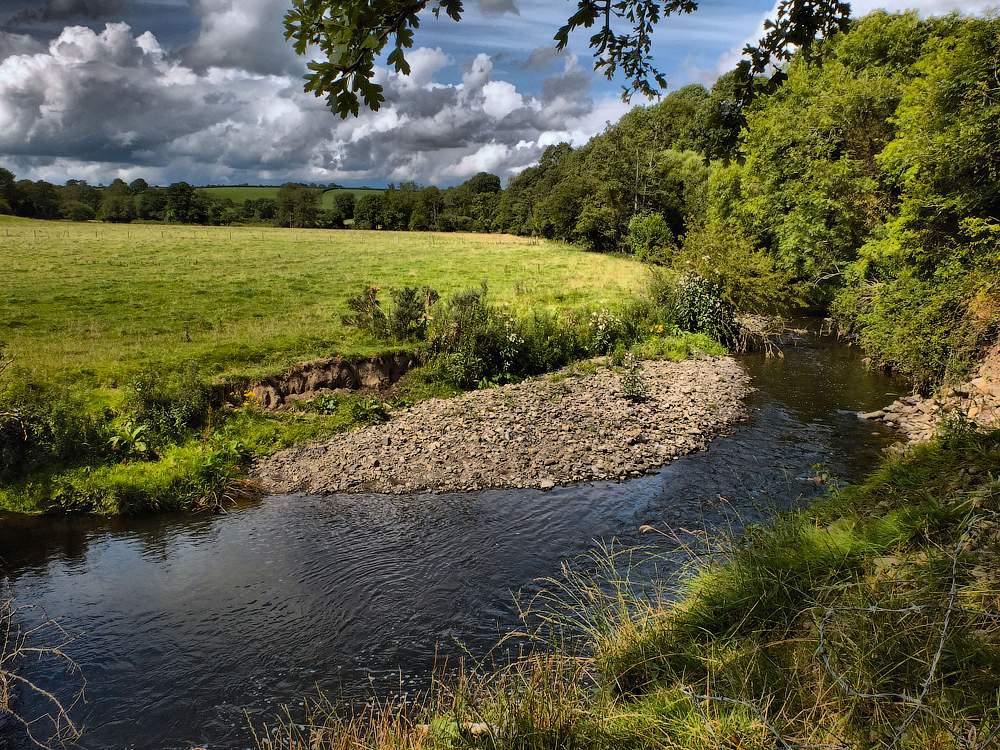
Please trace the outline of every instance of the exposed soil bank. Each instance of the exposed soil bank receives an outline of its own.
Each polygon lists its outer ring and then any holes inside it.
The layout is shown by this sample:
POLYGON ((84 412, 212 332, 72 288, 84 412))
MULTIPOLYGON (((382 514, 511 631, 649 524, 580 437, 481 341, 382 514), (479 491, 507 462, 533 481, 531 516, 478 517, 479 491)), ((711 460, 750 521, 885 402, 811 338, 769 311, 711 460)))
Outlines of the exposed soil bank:
POLYGON ((715 435, 744 415, 743 399, 750 391, 749 378, 740 365, 730 358, 707 358, 676 363, 657 361, 643 363, 643 375, 649 387, 649 400, 636 404, 622 397, 619 374, 602 367, 595 374, 567 376, 567 372, 497 388, 472 392, 453 399, 432 399, 394 416, 391 422, 342 434, 322 443, 288 449, 258 463, 254 471, 268 492, 373 492, 399 494, 430 490, 455 491, 502 487, 551 488, 557 484, 639 476, 679 456, 705 448, 715 435))
POLYGON ((286 373, 268 378, 255 385, 250 389, 265 408, 276 409, 295 401, 313 398, 324 393, 337 390, 380 389, 396 383, 406 372, 418 364, 417 357, 413 353, 399 352, 355 360, 338 357, 307 362, 297 365, 286 373))
POLYGON ((908 396, 899 399, 884 409, 862 414, 863 418, 879 421, 890 425, 902 431, 910 442, 923 442, 931 439, 938 425, 943 419, 958 416, 985 427, 1000 427, 1000 343, 986 355, 973 379, 958 385, 945 387, 932 397, 908 396))

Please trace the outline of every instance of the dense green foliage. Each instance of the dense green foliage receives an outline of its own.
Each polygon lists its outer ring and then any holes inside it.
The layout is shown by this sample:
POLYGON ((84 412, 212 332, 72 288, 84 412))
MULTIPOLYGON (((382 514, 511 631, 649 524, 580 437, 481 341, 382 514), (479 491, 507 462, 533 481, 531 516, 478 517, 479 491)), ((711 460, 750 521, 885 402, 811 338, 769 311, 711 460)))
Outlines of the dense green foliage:
POLYGON ((96 219, 113 223, 127 223, 135 221, 209 225, 260 224, 300 228, 342 228, 352 221, 356 194, 381 193, 376 189, 354 189, 335 186, 327 188, 291 183, 278 187, 248 186, 196 188, 185 182, 175 183, 165 188, 153 187, 140 177, 128 184, 118 178, 106 187, 93 187, 84 181, 72 179, 59 186, 43 181, 17 180, 9 170, 0 168, 0 214, 12 214, 28 218, 86 221, 96 219))
POLYGON ((418 342, 427 364, 423 376, 461 389, 508 382, 558 369, 583 358, 612 355, 619 359, 632 347, 651 358, 682 359, 695 352, 720 354, 725 351, 718 342, 734 342, 738 333, 731 309, 700 279, 655 273, 644 292, 613 307, 554 311, 537 308, 521 314, 491 300, 486 287, 467 290, 442 301, 433 289, 408 287, 390 290, 391 302, 383 303, 376 288, 369 287, 349 299, 345 322, 389 343, 418 342))

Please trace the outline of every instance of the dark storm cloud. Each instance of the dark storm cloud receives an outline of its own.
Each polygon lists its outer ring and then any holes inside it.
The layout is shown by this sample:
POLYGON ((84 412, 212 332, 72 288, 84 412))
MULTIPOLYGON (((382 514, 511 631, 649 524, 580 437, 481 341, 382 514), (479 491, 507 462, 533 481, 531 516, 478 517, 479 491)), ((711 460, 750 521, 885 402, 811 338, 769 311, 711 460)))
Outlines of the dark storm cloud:
POLYGON ((5 27, 10 28, 26 24, 55 22, 104 20, 118 17, 125 11, 127 3, 123 0, 48 0, 40 7, 26 7, 17 11, 6 20, 5 27))

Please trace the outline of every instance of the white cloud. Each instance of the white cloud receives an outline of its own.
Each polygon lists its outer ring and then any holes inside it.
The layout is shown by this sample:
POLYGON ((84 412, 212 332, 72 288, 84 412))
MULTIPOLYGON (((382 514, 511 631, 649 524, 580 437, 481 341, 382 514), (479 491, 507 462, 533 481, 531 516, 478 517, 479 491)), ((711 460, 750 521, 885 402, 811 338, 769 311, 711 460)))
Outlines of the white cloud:
POLYGON ((592 103, 587 94, 588 83, 573 62, 546 83, 542 97, 532 97, 507 80, 494 79, 494 62, 485 53, 475 56, 458 82, 446 82, 453 61, 440 49, 416 49, 410 54, 413 76, 403 77, 380 68, 377 79, 385 86, 386 102, 377 113, 363 110, 360 117, 341 121, 318 99, 303 92, 298 77, 290 73, 263 73, 231 64, 200 68, 191 62, 191 48, 178 55, 165 52, 153 33, 139 34, 120 22, 96 31, 83 27, 68 27, 44 49, 0 59, 0 158, 23 176, 101 180, 142 175, 151 181, 221 182, 298 179, 313 181, 411 179, 426 183, 449 183, 483 170, 509 177, 535 160, 545 146, 565 139, 579 146, 627 108, 616 99, 592 103))
POLYGON ((483 110, 491 117, 498 120, 502 119, 511 112, 522 107, 524 103, 523 97, 517 92, 515 85, 505 81, 490 81, 483 86, 482 90, 484 97, 483 110))

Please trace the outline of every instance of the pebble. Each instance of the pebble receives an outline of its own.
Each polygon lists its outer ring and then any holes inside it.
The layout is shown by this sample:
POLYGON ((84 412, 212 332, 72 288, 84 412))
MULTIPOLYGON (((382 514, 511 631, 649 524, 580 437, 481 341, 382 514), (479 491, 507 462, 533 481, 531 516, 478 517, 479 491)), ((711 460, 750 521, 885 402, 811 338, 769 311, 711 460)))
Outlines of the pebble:
POLYGON ((1000 343, 987 354, 980 364, 976 376, 968 382, 942 388, 932 397, 906 396, 900 398, 882 410, 858 414, 861 418, 885 423, 896 427, 903 432, 909 442, 923 442, 932 439, 942 420, 950 416, 962 416, 970 421, 986 427, 1000 426, 1000 343))
POLYGON ((341 433, 317 445, 292 447, 258 462, 253 471, 267 493, 311 492, 316 493, 368 492, 407 494, 424 491, 463 491, 502 487, 530 487, 545 490, 578 481, 613 480, 644 474, 682 455, 705 448, 720 431, 745 416, 744 398, 751 390, 749 377, 734 359, 723 357, 688 360, 683 362, 649 361, 641 365, 650 398, 636 404, 622 395, 620 374, 603 367, 592 375, 564 372, 494 389, 477 390, 451 399, 430 399, 393 414, 390 422, 341 433))

